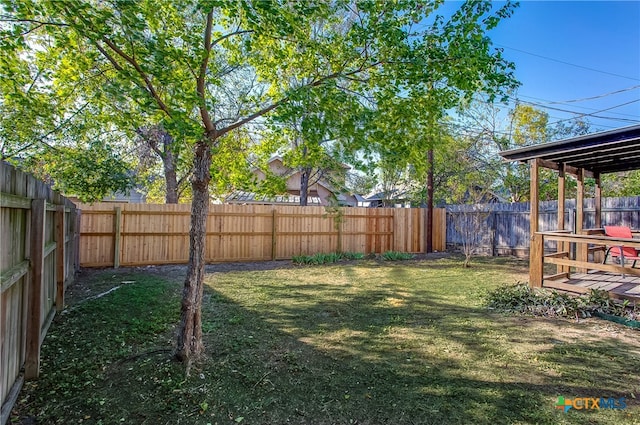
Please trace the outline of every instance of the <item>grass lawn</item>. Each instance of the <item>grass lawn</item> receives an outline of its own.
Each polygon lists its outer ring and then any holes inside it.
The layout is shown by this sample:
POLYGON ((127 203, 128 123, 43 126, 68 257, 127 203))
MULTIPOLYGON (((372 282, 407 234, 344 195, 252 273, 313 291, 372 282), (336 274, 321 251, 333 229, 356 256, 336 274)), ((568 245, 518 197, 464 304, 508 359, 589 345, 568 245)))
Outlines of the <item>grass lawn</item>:
POLYGON ((640 424, 640 335, 638 331, 598 319, 558 320, 498 314, 485 309, 482 297, 489 289, 526 280, 526 263, 507 259, 475 260, 473 268, 463 269, 459 257, 393 263, 369 261, 338 265, 247 270, 212 267, 208 275, 203 310, 207 357, 185 377, 183 366, 169 359, 179 308, 182 272, 175 267, 93 271, 85 273, 72 291, 66 313, 57 316, 44 343, 41 379, 25 384, 12 418, 11 423, 76 424, 583 424, 640 424), (559 397, 625 397, 628 407, 623 410, 562 411, 553 407, 559 397), (97 299, 89 297, 120 285, 117 289, 97 299))

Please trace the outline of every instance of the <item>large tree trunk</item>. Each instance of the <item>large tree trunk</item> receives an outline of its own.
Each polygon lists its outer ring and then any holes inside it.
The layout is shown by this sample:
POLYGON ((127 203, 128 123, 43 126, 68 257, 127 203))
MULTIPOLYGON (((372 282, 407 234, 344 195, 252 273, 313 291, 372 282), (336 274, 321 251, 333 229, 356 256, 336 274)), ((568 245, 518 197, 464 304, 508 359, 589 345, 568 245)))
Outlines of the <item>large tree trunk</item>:
POLYGON ((308 206, 308 189, 311 171, 309 168, 303 168, 301 172, 300 181, 300 206, 308 206))
POLYGON ((190 363, 204 353, 204 347, 202 339, 202 324, 201 311, 205 263, 206 225, 209 208, 209 189, 211 158, 210 141, 205 140, 196 144, 193 174, 191 178, 193 197, 191 213, 190 246, 188 270, 184 284, 181 308, 181 318, 178 330, 175 356, 178 361, 187 361, 187 374, 190 363))
POLYGON ((165 200, 166 204, 178 204, 178 185, 176 172, 175 167, 175 158, 173 154, 170 150, 172 148, 168 147, 163 157, 162 155, 166 187, 166 193, 165 200))
POLYGON ((433 252, 433 246, 432 242, 433 236, 433 215, 434 185, 433 181, 434 175, 434 163, 433 148, 429 148, 427 154, 427 161, 428 165, 427 176, 427 224, 426 226, 428 233, 426 241, 426 252, 429 253, 433 252))

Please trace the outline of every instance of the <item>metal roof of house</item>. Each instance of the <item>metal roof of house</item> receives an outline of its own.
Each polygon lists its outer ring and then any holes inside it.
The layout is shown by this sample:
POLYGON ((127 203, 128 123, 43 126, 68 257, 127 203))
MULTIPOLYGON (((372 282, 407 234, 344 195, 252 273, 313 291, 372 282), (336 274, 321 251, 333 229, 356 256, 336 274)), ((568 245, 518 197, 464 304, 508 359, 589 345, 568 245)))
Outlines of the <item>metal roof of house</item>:
POLYGON ((562 164, 579 169, 581 168, 596 173, 606 173, 626 171, 640 169, 640 124, 566 139, 500 152, 501 156, 507 160, 525 162, 532 159, 540 159, 544 161, 543 166, 558 169, 562 164))
MULTIPOLYGON (((270 205, 274 204, 289 205, 300 205, 300 196, 292 195, 282 195, 270 196, 258 194, 252 192, 236 191, 228 195, 225 199, 225 203, 244 204, 263 204, 270 205)), ((308 206, 322 206, 321 198, 314 196, 308 196, 307 200, 308 206)))

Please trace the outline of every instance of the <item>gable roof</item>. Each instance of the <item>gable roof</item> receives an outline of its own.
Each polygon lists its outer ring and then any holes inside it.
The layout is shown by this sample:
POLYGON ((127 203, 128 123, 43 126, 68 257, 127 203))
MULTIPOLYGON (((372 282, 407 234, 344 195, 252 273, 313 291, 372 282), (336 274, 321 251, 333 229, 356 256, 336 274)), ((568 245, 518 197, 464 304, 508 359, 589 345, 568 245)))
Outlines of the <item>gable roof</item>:
POLYGON ((525 162, 536 158, 546 162, 542 165, 548 168, 558 169, 563 164, 577 169, 581 168, 592 172, 600 174, 640 169, 640 124, 617 129, 584 135, 567 139, 500 152, 501 156, 507 160, 525 162))

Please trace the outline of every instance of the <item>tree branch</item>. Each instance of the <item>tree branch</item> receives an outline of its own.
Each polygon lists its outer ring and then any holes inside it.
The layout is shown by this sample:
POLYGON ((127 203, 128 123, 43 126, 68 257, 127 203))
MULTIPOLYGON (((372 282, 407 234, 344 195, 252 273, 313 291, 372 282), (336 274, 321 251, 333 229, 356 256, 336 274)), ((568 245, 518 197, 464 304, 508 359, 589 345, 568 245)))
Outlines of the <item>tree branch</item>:
POLYGON ((95 42, 96 47, 100 52, 114 67, 117 71, 121 72, 124 70, 120 64, 116 61, 114 57, 113 57, 97 42, 95 42))
POLYGON ((251 30, 236 30, 236 31, 226 34, 220 37, 212 42, 210 41, 210 47, 214 46, 228 38, 232 37, 233 36, 248 33, 252 33, 255 31, 251 30))
POLYGON ((0 15, 0 22, 24 23, 26 22, 30 23, 34 23, 38 25, 38 26, 49 25, 55 26, 70 27, 70 25, 62 22, 55 22, 41 21, 33 19, 18 19, 9 17, 5 15, 0 15))
POLYGON ((156 102, 159 108, 171 118, 171 113, 168 107, 164 102, 156 90, 149 77, 136 60, 123 51, 110 40, 103 36, 102 40, 110 49, 127 62, 134 67, 138 74, 143 80, 148 91, 156 102))
MULTIPOLYGON (((219 137, 247 123, 252 121, 257 118, 266 114, 277 107, 281 104, 285 102, 288 98, 284 98, 268 106, 263 108, 241 120, 234 123, 228 126, 216 131, 216 135, 219 137)), ((224 120, 220 120, 216 121, 215 125, 216 124, 224 120)))
POLYGON ((211 37, 213 22, 213 11, 211 11, 207 14, 206 27, 204 37, 204 44, 205 54, 201 63, 197 79, 197 94, 200 99, 200 104, 199 109, 201 117, 207 133, 215 131, 215 125, 212 121, 206 105, 205 79, 212 46, 211 37))

